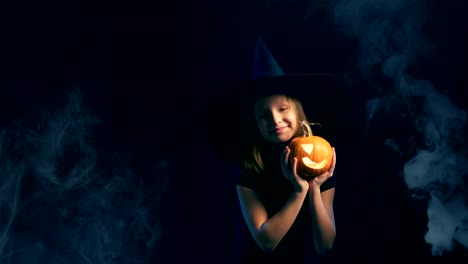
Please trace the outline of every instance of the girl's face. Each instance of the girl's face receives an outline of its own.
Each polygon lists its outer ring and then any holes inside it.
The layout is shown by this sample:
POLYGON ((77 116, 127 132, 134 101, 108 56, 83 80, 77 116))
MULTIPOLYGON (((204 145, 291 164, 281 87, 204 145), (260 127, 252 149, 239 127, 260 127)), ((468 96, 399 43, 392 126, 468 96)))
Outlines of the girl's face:
POLYGON ((283 143, 289 141, 296 133, 299 128, 299 121, 297 117, 297 113, 294 105, 287 100, 286 96, 282 95, 272 95, 259 100, 255 105, 254 111, 257 125, 261 134, 264 138, 266 140, 272 143, 283 143))

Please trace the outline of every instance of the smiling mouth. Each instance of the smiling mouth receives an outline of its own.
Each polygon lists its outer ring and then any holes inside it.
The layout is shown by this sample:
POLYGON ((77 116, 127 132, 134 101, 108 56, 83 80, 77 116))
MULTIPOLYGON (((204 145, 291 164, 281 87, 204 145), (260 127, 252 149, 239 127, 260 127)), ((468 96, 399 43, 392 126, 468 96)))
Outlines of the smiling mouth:
POLYGON ((281 133, 283 131, 285 131, 283 130, 287 127, 281 127, 283 128, 278 128, 273 130, 273 133, 281 133))

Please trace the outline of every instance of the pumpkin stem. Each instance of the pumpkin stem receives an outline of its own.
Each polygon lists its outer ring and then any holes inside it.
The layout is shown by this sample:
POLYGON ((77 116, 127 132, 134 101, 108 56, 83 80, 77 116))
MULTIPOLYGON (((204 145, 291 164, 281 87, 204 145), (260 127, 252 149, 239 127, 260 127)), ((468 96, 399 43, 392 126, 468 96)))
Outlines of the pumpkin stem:
POLYGON ((312 130, 310 126, 311 125, 317 125, 321 126, 321 124, 319 123, 310 123, 305 121, 301 121, 300 124, 302 127, 304 134, 304 136, 313 136, 312 130))

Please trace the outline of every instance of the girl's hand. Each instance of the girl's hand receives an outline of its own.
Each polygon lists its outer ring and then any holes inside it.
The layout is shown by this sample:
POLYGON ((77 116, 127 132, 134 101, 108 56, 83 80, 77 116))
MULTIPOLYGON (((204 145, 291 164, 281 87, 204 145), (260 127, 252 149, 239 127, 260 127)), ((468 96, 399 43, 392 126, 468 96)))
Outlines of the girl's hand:
POLYGON ((309 188, 311 189, 318 188, 329 178, 333 175, 336 163, 336 154, 335 149, 336 148, 332 147, 333 151, 332 163, 329 169, 329 170, 318 176, 309 181, 309 188))
POLYGON ((294 158, 294 160, 292 164, 289 163, 289 157, 290 151, 289 147, 286 147, 282 155, 282 161, 283 159, 282 168, 282 172, 283 174, 291 183, 293 185, 294 191, 299 192, 303 191, 307 191, 309 188, 309 183, 304 179, 300 177, 297 173, 297 158, 294 158))

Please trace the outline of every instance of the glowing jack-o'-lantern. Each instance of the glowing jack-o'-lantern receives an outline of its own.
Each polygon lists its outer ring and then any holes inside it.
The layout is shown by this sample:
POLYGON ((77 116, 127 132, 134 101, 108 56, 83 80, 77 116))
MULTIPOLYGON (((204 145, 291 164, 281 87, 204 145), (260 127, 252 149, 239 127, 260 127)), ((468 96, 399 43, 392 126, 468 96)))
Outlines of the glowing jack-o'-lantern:
POLYGON ((332 164, 333 150, 329 142, 322 137, 313 135, 308 124, 304 124, 308 129, 308 133, 304 136, 295 138, 288 144, 291 151, 289 157, 291 163, 296 156, 297 160, 297 172, 299 176, 307 180, 310 180, 315 177, 320 175, 328 170, 332 164))

